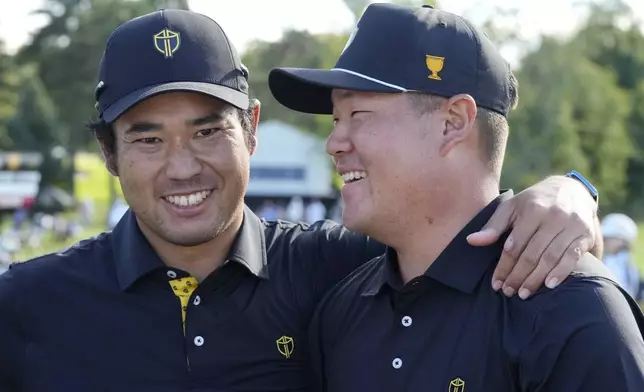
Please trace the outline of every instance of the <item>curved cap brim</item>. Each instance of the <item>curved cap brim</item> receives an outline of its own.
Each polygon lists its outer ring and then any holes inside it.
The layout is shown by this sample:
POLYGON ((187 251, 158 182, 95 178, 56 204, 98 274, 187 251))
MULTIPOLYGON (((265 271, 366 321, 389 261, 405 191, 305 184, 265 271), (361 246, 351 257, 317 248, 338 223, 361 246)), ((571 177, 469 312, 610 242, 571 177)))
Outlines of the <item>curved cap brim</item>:
POLYGON ((292 68, 275 68, 270 71, 268 81, 271 92, 277 101, 284 106, 295 111, 313 114, 332 114, 333 108, 330 92, 334 89, 340 89, 371 92, 392 93, 400 93, 406 91, 404 88, 386 83, 355 72, 341 69, 322 70, 316 69, 292 68))
POLYGON ((210 83, 196 82, 172 82, 152 86, 148 86, 135 91, 121 98, 104 110, 101 117, 106 123, 111 123, 132 107, 146 99, 161 93, 170 92, 198 92, 224 101, 240 109, 245 110, 249 108, 249 99, 248 95, 237 90, 224 86, 210 83))

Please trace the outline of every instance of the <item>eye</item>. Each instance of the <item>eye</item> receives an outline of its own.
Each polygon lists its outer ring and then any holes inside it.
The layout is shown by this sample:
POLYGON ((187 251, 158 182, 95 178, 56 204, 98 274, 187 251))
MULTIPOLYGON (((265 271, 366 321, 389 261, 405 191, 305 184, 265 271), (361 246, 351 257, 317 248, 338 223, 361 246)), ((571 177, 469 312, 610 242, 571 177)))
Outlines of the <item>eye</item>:
POLYGON ((354 111, 351 113, 351 117, 353 117, 358 114, 364 113, 368 113, 368 111, 354 111))
POLYGON ((135 143, 152 144, 154 144, 161 141, 159 138, 155 137, 146 137, 148 138, 143 138, 135 140, 135 143))
POLYGON ((213 135, 220 129, 218 128, 209 128, 207 129, 201 130, 197 132, 197 136, 202 137, 208 137, 213 135))

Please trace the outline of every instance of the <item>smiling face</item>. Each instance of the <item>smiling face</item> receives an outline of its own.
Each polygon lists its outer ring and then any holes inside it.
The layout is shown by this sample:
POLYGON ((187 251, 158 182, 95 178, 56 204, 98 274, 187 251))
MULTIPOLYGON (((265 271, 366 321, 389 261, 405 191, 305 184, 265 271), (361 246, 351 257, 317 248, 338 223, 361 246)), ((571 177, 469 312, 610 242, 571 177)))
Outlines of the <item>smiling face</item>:
POLYGON ((412 107, 404 94, 382 94, 333 90, 334 114, 334 129, 327 142, 327 152, 333 157, 337 170, 345 182, 342 192, 344 202, 343 223, 349 228, 373 236, 385 226, 394 227, 419 206, 426 204, 432 184, 439 184, 440 162, 438 155, 441 117, 437 115, 420 115, 412 107))
POLYGON ((173 92, 154 96, 133 107, 114 122, 113 127, 116 140, 116 160, 119 178, 125 198, 136 216, 142 231, 147 235, 153 235, 169 243, 184 246, 194 246, 208 242, 224 231, 243 211, 243 199, 249 179, 249 160, 254 144, 254 128, 251 148, 247 144, 237 110, 224 102, 196 93, 173 92))
POLYGON ((485 165, 480 158, 479 141, 474 124, 477 112, 476 105, 471 96, 462 94, 449 98, 438 98, 430 110, 419 111, 409 94, 389 94, 336 90, 332 94, 334 109, 334 128, 327 141, 327 152, 332 156, 338 172, 345 182, 342 193, 344 203, 343 222, 350 229, 364 233, 390 245, 392 241, 408 238, 421 225, 444 222, 451 219, 458 202, 468 198, 459 188, 471 178, 478 178, 485 165))

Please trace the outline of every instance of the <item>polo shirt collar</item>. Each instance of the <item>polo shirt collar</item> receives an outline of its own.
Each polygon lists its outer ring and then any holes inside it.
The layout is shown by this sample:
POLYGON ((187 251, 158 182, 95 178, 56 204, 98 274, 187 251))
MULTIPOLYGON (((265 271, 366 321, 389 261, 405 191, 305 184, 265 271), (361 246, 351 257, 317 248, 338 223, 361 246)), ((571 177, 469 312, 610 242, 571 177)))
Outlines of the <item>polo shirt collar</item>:
MULTIPOLYGON (((139 228, 135 214, 129 209, 112 231, 112 246, 114 262, 116 266, 117 277, 121 290, 126 290, 139 279, 155 270, 167 268, 151 246, 139 228)), ((265 240, 262 222, 248 207, 244 205, 244 218, 240 229, 232 245, 226 260, 236 262, 244 266, 252 273, 261 278, 268 279, 268 273, 265 240)))
MULTIPOLYGON (((513 196, 512 189, 502 193, 482 210, 462 229, 426 271, 425 276, 464 293, 472 293, 488 270, 491 264, 497 262, 501 255, 506 235, 492 245, 479 247, 472 246, 467 241, 467 236, 482 229, 495 212, 499 204, 513 196)), ((363 296, 372 296, 378 294, 384 287, 389 286, 398 291, 403 285, 398 266, 397 254, 393 248, 388 247, 386 252, 382 257, 379 268, 368 283, 363 292, 363 296)))

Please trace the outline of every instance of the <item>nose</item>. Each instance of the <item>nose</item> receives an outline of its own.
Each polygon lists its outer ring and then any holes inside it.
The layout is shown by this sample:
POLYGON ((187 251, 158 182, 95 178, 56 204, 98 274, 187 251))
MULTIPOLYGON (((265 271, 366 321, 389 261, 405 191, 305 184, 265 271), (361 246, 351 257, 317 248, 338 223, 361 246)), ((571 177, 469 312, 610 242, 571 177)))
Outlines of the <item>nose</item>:
POLYGON ((342 125, 338 122, 334 127, 326 142, 326 152, 333 157, 336 157, 343 154, 350 152, 353 148, 351 142, 349 138, 349 130, 347 126, 342 125))
POLYGON ((169 180, 188 180, 200 174, 202 170, 202 164, 197 158, 194 152, 190 150, 187 146, 181 145, 176 145, 169 149, 166 168, 166 174, 169 180))

